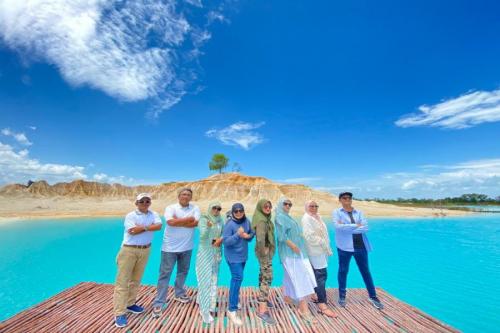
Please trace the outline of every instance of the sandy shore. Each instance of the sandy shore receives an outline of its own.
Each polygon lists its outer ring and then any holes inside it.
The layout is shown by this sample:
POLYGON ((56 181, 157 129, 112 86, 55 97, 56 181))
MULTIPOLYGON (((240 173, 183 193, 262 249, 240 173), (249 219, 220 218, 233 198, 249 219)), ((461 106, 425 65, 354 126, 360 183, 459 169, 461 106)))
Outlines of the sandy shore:
MULTIPOLYGON (((0 221, 7 221, 33 219, 58 219, 92 217, 121 217, 135 208, 134 203, 130 200, 119 199, 65 198, 17 198, 11 201, 5 200, 0 201, 0 221)), ((464 211, 424 208, 404 207, 364 201, 356 201, 354 204, 356 208, 360 209, 369 217, 409 217, 461 216, 471 214, 464 211)), ((331 203, 319 202, 321 214, 325 217, 330 216, 332 211, 338 207, 338 203, 331 203)), ((172 202, 154 200, 151 208, 161 214, 166 206, 172 202)), ((303 213, 303 207, 300 203, 292 208, 292 215, 300 217, 303 213)), ((243 202, 249 215, 253 213, 256 202, 243 202)), ((206 209, 209 201, 193 202, 200 206, 203 213, 206 209)), ((222 202, 224 212, 230 209, 232 202, 222 202)))

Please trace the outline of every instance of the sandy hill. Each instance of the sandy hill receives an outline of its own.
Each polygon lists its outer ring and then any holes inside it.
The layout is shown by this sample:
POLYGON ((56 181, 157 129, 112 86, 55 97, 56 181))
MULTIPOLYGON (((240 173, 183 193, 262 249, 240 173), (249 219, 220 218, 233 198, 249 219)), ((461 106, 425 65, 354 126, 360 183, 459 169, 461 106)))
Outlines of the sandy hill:
MULTIPOLYGON (((339 206, 337 198, 330 193, 319 191, 303 185, 279 184, 263 177, 256 177, 235 173, 215 175, 196 181, 185 181, 165 183, 157 185, 126 186, 119 184, 111 184, 78 180, 67 183, 57 183, 51 186, 45 181, 37 181, 29 186, 17 184, 6 185, 0 189, 0 196, 8 200, 0 200, 0 217, 8 218, 17 217, 41 217, 94 216, 122 215, 134 208, 133 201, 136 194, 143 192, 150 192, 153 196, 153 204, 152 209, 162 212, 165 206, 176 201, 178 190, 183 187, 190 187, 194 193, 193 199, 204 212, 210 201, 216 200, 221 201, 225 209, 229 209, 233 202, 242 202, 250 214, 253 210, 257 201, 262 198, 266 198, 275 203, 283 196, 290 198, 294 204, 291 214, 302 215, 305 201, 314 200, 319 204, 321 214, 330 215, 332 210, 339 206)), ((430 209, 409 208, 364 201, 355 201, 355 206, 363 210, 370 216, 431 216, 440 213, 430 209)), ((450 214, 460 214, 460 212, 444 212, 450 214)))

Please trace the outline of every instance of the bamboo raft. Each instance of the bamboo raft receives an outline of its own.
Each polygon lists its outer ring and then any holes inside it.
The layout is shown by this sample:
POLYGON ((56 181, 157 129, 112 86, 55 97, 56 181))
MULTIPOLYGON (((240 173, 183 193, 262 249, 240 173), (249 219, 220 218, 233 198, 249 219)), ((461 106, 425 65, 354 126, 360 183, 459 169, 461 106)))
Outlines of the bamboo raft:
MULTIPOLYGON (((231 332, 241 333, 248 332, 267 332, 271 333, 288 332, 308 333, 313 332, 444 332, 459 332, 450 326, 393 297, 382 289, 378 290, 379 297, 386 307, 383 311, 377 310, 368 302, 365 289, 348 289, 347 308, 340 308, 333 303, 337 298, 337 290, 327 289, 329 304, 339 316, 333 319, 318 314, 316 304, 310 303, 309 308, 318 322, 312 325, 301 319, 295 307, 285 303, 281 288, 271 288, 271 301, 275 305, 271 312, 278 324, 269 327, 256 317, 255 311, 257 304, 257 288, 243 287, 240 294, 242 308, 240 313, 245 322, 244 326, 238 328, 232 325, 225 315, 228 304, 228 288, 219 288, 217 312, 211 325, 203 324, 195 301, 196 288, 188 288, 188 295, 192 297, 192 302, 185 304, 170 302, 160 318, 156 319, 151 317, 152 304, 156 291, 154 286, 142 286, 138 296, 138 303, 146 308, 143 314, 136 315, 130 314, 127 328, 118 328, 114 326, 113 308, 112 303, 113 285, 85 282, 65 290, 58 294, 0 323, 0 332, 38 332, 138 332, 142 333, 155 332, 171 332, 208 333, 231 332)), ((173 288, 169 289, 168 300, 173 299, 173 288)))

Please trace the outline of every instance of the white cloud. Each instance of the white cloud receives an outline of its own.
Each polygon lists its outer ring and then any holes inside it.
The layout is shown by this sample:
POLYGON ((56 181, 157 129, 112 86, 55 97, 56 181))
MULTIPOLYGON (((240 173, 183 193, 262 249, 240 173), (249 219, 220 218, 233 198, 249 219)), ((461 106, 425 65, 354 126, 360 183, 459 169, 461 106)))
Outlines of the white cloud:
POLYGON ((208 22, 211 23, 217 21, 227 23, 230 21, 219 11, 211 11, 207 14, 208 22))
POLYGON ((456 98, 449 99, 433 105, 423 105, 418 108, 421 113, 405 115, 396 122, 396 125, 402 127, 425 126, 439 127, 453 129, 461 129, 471 127, 483 123, 500 121, 500 89, 492 91, 481 91, 471 92, 456 98))
POLYGON ((445 168, 452 169, 461 169, 484 170, 495 170, 495 172, 499 171, 500 169, 500 159, 484 159, 482 160, 477 160, 460 163, 456 165, 446 166, 445 167, 445 168))
POLYGON ((114 183, 126 184, 130 184, 136 181, 132 178, 123 176, 108 176, 107 174, 103 173, 97 173, 93 175, 93 179, 99 182, 114 183))
POLYGON ((84 167, 70 165, 50 163, 42 163, 36 159, 30 158, 28 150, 15 151, 13 147, 9 145, 0 142, 0 182, 20 182, 24 183, 30 180, 46 180, 50 182, 65 181, 77 179, 84 179, 87 177, 84 172, 84 167))
POLYGON ((492 197, 500 196, 500 157, 491 159, 473 160, 447 165, 431 164, 417 167, 417 171, 406 171, 384 174, 368 179, 354 179, 336 184, 326 180, 322 181, 322 186, 314 188, 336 194, 341 191, 352 190, 357 198, 394 198, 401 197, 408 198, 412 197, 421 198, 440 198, 450 196, 459 196, 463 194, 472 192, 486 194, 492 197))
POLYGON ((358 187, 348 185, 344 186, 340 185, 341 186, 318 186, 312 187, 315 189, 321 191, 325 191, 334 193, 338 192, 338 193, 346 191, 352 191, 361 189, 358 187))
POLYGON ((468 161, 451 165, 435 165, 420 172, 410 173, 399 173, 394 177, 383 177, 385 184, 385 189, 392 187, 397 191, 397 186, 401 191, 399 193, 406 196, 421 196, 428 197, 447 195, 460 195, 466 192, 477 192, 495 196, 499 195, 500 169, 500 158, 488 159, 468 161), (387 182, 388 179, 392 179, 392 181, 387 182))
POLYGON ((209 130, 205 133, 207 137, 211 137, 215 138, 224 144, 239 147, 248 150, 255 146, 264 142, 264 138, 259 132, 252 131, 263 126, 266 122, 254 123, 249 123, 240 121, 220 130, 214 129, 209 130))
POLYGON ((404 190, 410 189, 417 185, 419 182, 416 180, 411 180, 404 182, 401 187, 404 190))
MULTIPOLYGON (((72 165, 53 163, 43 163, 36 159, 30 157, 28 149, 17 150, 10 145, 0 142, 0 184, 5 183, 25 183, 29 180, 37 181, 38 180, 44 180, 51 183, 66 181, 71 181, 77 179, 87 179, 86 170, 95 167, 95 163, 88 163, 87 167, 72 165)), ((134 178, 123 176, 110 176, 104 173, 95 173, 91 179, 101 182, 127 184, 131 185, 140 182, 134 178)), ((12 137, 17 141, 25 145, 32 145, 23 133, 16 133, 5 127, 0 133, 6 136, 12 137)), ((144 179, 139 181, 144 183, 144 179)))
MULTIPOLYGON (((29 151, 25 149, 17 151, 11 146, 0 142, 0 183, 25 183, 29 180, 37 181, 38 180, 45 180, 50 183, 71 181, 77 179, 83 179, 88 180, 89 177, 86 174, 86 168, 82 166, 53 163, 42 163, 37 159, 29 157, 29 151)), ((110 176, 104 173, 95 173, 91 178, 99 182, 127 184, 136 184, 138 181, 133 178, 124 176, 110 176)), ((94 166, 91 162, 87 167, 89 168, 94 166)))
POLYGON ((105 174, 103 173, 93 174, 93 179, 97 181, 103 181, 109 177, 105 174))
POLYGON ((34 131, 38 128, 35 126, 29 126, 30 129, 34 131))
MULTIPOLYGON (((194 25, 195 19, 190 17, 195 12, 173 0, 138 0, 134 1, 76 0, 69 1, 51 0, 33 0, 29 1, 7 0, 0 0, 0 38, 9 47, 26 57, 47 62, 56 66, 65 80, 74 86, 89 86, 124 101, 138 101, 151 99, 157 103, 152 115, 157 116, 161 111, 169 108, 178 102, 187 91, 189 83, 195 80, 196 57, 202 52, 197 52, 198 48, 209 39, 208 21, 201 27, 194 25)), ((202 8, 201 1, 191 0, 187 3, 202 8)), ((203 18, 207 21, 206 12, 211 13, 212 8, 203 8, 203 18)))
POLYGON ((201 7, 199 8, 203 7, 201 0, 186 0, 186 2, 197 7, 201 7))
POLYGON ((413 180, 406 181, 401 185, 401 189, 404 190, 411 190, 416 188, 419 186, 427 186, 431 187, 437 184, 433 181, 422 179, 411 179, 413 180))
POLYGON ((9 128, 5 128, 1 130, 1 133, 6 136, 9 136, 13 138, 19 143, 23 145, 29 146, 32 145, 32 142, 30 142, 24 133, 18 133, 14 132, 9 128))
POLYGON ((291 178, 280 180, 276 180, 279 182, 286 183, 301 184, 310 183, 316 181, 318 181, 322 179, 321 177, 300 177, 296 178, 291 178))

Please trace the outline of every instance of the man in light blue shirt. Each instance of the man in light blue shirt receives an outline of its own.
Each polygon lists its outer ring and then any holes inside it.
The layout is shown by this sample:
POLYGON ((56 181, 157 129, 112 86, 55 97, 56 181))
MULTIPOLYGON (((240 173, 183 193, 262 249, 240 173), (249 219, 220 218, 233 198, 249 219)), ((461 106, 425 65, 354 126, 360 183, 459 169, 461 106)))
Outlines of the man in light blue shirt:
POLYGON ((338 280, 339 288, 339 306, 346 307, 346 289, 347 277, 350 261, 353 256, 359 269, 368 292, 371 303, 378 309, 383 309, 383 305, 377 297, 375 288, 368 264, 368 251, 372 250, 371 245, 366 234, 368 231, 368 223, 362 212, 352 207, 352 193, 348 192, 342 192, 339 196, 339 200, 343 207, 333 211, 333 222, 335 226, 335 238, 339 260, 338 280))

